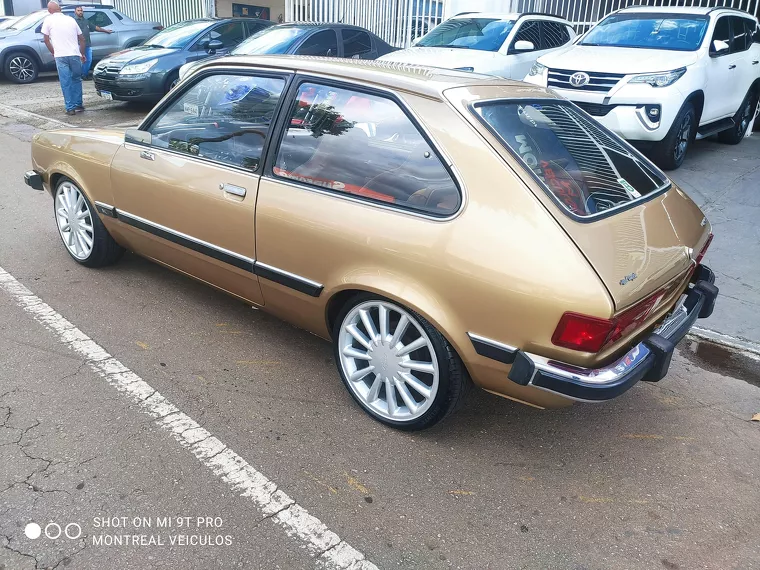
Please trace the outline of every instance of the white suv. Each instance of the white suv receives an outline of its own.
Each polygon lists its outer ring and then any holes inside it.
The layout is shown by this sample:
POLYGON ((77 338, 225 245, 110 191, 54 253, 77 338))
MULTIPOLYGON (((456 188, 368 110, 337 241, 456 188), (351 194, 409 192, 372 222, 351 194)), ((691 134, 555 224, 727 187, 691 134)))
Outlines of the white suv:
POLYGON ((568 45, 576 35, 569 21, 549 15, 532 13, 478 13, 473 12, 459 14, 440 24, 415 43, 413 47, 389 53, 379 58, 381 60, 440 67, 494 75, 515 79, 522 79, 539 56, 568 45))
POLYGON ((754 115, 760 91, 760 31, 757 20, 745 12, 726 8, 662 8, 638 7, 618 11, 603 19, 575 44, 563 50, 540 57, 524 79, 528 82, 551 88, 580 107, 605 126, 648 153, 657 164, 666 169, 675 169, 681 165, 690 141, 716 134, 725 142, 736 145, 743 138, 754 115))

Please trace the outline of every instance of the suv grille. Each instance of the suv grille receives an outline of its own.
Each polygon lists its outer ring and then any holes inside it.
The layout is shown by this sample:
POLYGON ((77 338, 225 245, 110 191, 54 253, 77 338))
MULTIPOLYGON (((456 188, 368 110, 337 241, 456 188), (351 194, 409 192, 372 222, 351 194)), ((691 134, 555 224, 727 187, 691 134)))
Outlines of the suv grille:
POLYGON ((573 70, 553 69, 548 69, 548 87, 575 90, 593 91, 606 93, 620 81, 626 74, 594 72, 585 72, 589 75, 589 80, 588 84, 578 87, 574 86, 570 83, 570 77, 577 72, 573 70))
POLYGON ((576 101, 572 101, 572 102, 590 115, 595 116, 604 116, 608 114, 617 105, 608 105, 585 102, 576 101))

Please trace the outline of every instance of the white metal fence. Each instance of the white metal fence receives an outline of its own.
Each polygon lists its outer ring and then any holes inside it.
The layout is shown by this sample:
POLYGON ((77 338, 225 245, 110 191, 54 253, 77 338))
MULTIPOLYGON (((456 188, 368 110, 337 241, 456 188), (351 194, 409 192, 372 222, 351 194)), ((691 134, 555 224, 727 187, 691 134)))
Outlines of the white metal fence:
POLYGON ((106 3, 112 4, 131 18, 140 21, 156 21, 165 26, 191 19, 212 16, 214 0, 110 0, 106 3))

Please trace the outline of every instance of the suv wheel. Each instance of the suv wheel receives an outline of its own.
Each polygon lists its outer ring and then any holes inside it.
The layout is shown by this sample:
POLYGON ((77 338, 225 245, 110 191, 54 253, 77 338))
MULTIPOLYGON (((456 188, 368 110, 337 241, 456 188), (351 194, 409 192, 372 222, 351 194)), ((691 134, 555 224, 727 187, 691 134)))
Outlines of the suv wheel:
POLYGON ((697 129, 695 109, 691 103, 686 103, 681 109, 664 139, 653 147, 652 158, 657 165, 666 170, 673 170, 679 168, 683 162, 687 151, 697 129))
POLYGON ((356 296, 343 308, 335 322, 332 334, 335 358, 341 378, 355 400, 375 419, 391 427, 408 431, 425 429, 439 422, 460 405, 471 382, 459 357, 443 336, 419 314, 380 297, 365 293, 356 296))
POLYGON ((34 57, 22 52, 15 52, 7 56, 5 62, 5 67, 4 71, 6 76, 9 81, 19 84, 26 84, 35 81, 38 76, 39 71, 39 67, 34 57))
POLYGON ((729 144, 737 144, 741 142, 745 135, 757 106, 758 100, 757 94, 752 90, 746 96, 740 108, 734 117, 735 126, 718 134, 718 139, 722 142, 729 144))

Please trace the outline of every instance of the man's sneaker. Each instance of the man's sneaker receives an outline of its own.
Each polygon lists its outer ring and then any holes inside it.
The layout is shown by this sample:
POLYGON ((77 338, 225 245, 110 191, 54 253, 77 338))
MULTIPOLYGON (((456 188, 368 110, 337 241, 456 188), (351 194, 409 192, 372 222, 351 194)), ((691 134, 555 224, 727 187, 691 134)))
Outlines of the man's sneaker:
POLYGON ((66 115, 75 115, 76 113, 76 111, 72 109, 73 110, 68 110, 66 111, 66 115))
POLYGON ((83 112, 85 111, 85 107, 83 106, 78 106, 73 110, 76 112, 83 112))

